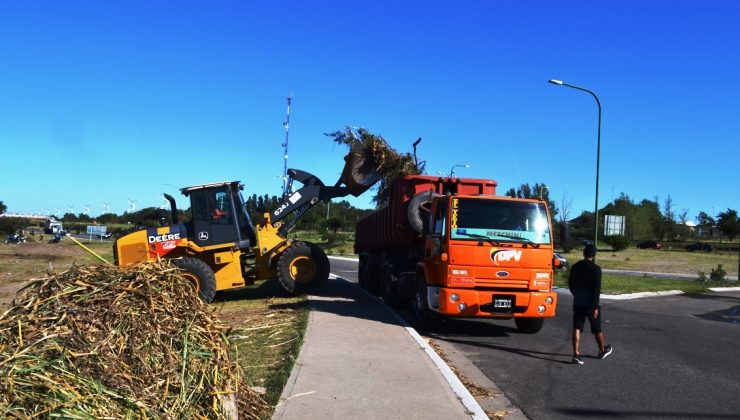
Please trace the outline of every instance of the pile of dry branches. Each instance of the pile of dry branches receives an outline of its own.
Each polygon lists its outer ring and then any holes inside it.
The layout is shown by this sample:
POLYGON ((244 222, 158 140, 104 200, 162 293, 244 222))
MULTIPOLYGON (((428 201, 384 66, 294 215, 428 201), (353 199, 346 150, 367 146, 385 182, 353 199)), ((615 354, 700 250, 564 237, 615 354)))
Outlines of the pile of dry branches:
POLYGON ((177 269, 165 262, 144 264, 126 269, 109 266, 78 266, 64 273, 33 281, 19 292, 13 307, 0 316, 0 414, 4 417, 135 418, 257 418, 265 406, 264 401, 247 386, 236 362, 230 359, 226 329, 199 299, 192 285, 180 276, 177 269))
POLYGON ((382 136, 375 135, 363 128, 354 129, 346 126, 345 130, 326 134, 334 138, 335 142, 349 146, 352 151, 357 150, 356 145, 360 144, 365 155, 365 171, 369 173, 375 170, 380 175, 381 181, 378 191, 373 200, 376 204, 381 205, 387 202, 389 192, 388 189, 393 180, 402 175, 414 175, 421 174, 423 170, 410 153, 399 153, 392 148, 382 136))

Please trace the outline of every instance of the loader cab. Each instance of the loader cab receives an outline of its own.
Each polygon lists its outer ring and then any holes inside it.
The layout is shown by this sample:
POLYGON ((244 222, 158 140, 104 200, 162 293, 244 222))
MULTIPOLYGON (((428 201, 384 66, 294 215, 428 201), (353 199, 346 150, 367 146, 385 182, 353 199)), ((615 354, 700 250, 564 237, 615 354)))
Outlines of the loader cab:
POLYGON ((243 186, 239 181, 232 181, 182 188, 182 193, 190 199, 192 218, 186 225, 191 240, 201 247, 229 244, 242 249, 248 248, 255 243, 254 228, 241 193, 243 186))

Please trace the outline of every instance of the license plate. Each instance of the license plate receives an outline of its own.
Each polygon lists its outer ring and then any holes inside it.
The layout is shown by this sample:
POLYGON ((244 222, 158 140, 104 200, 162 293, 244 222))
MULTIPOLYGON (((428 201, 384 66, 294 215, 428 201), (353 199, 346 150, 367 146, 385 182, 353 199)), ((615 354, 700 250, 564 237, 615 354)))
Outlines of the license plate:
POLYGON ((494 309, 511 309, 513 305, 513 301, 512 297, 498 297, 494 296, 493 301, 493 305, 494 309))

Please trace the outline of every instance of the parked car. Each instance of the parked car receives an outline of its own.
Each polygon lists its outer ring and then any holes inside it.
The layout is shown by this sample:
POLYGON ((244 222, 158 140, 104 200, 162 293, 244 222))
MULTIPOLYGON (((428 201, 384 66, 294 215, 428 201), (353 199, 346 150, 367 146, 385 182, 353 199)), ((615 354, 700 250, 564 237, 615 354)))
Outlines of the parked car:
POLYGON ((113 234, 109 232, 102 235, 103 240, 104 239, 111 239, 113 235, 113 234))
POLYGON ((661 249, 663 245, 659 242, 652 240, 647 240, 637 244, 636 247, 639 249, 661 249))
POLYGON ((557 268, 563 270, 567 269, 568 265, 568 260, 558 253, 553 253, 553 257, 558 260, 560 261, 560 267, 557 268))
POLYGON ((699 251, 712 252, 715 250, 713 245, 705 243, 696 242, 685 246, 685 250, 690 251, 699 251))

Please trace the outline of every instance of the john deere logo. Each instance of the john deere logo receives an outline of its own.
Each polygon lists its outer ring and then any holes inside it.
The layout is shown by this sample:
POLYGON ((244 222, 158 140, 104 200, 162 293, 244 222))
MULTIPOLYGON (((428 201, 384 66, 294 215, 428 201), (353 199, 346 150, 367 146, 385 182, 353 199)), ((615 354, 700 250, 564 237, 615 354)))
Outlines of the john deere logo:
POLYGON ((209 237, 208 232, 203 231, 198 233, 198 239, 201 240, 207 240, 209 237))

